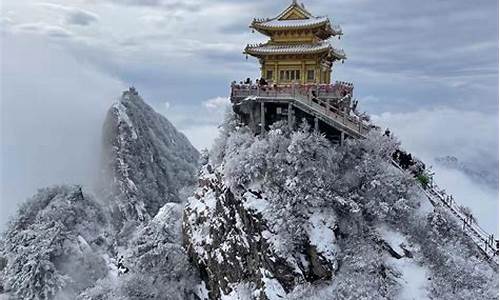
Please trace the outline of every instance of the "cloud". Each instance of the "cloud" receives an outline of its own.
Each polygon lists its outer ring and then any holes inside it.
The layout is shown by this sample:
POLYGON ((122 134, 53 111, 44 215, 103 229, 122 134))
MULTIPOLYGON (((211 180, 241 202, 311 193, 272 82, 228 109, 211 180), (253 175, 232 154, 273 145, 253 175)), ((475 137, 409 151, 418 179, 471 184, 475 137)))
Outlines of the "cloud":
POLYGON ((1 117, 1 161, 2 165, 0 173, 0 229, 8 218, 16 209, 17 205, 36 192, 36 189, 49 185, 64 183, 90 185, 94 182, 98 169, 102 126, 105 114, 112 101, 119 96, 124 87, 119 81, 107 75, 97 71, 91 66, 81 63, 60 48, 50 46, 43 36, 7 36, 2 37, 1 51, 2 57, 0 83, 0 97, 2 102, 1 117))
POLYGON ((36 33, 48 36, 54 38, 60 38, 64 39, 73 37, 75 35, 71 31, 59 26, 47 24, 42 22, 37 23, 26 23, 17 25, 13 28, 23 32, 36 33))
POLYGON ((402 141, 402 147, 421 159, 435 171, 436 182, 454 196, 460 204, 470 206, 473 212, 478 218, 479 224, 491 232, 498 233, 498 190, 490 186, 487 182, 479 183, 462 172, 444 167, 434 163, 435 158, 451 155, 456 157, 477 172, 485 171, 489 174, 498 178, 498 127, 498 115, 475 111, 464 111, 446 108, 431 109, 405 113, 384 113, 372 116, 375 123, 388 128, 402 141))
POLYGON ((37 5, 39 5, 46 8, 62 12, 65 14, 65 23, 69 25, 87 26, 99 20, 99 16, 94 13, 80 8, 51 3, 41 3, 37 5))
POLYGON ((193 0, 186 0, 182 1, 176 0, 106 0, 109 2, 119 5, 123 5, 143 7, 160 8, 171 11, 184 11, 191 12, 198 11, 202 6, 202 1, 193 0))
POLYGON ((204 106, 209 109, 217 109, 226 108, 228 105, 229 107, 230 102, 228 97, 219 97, 221 96, 213 98, 212 98, 205 101, 203 103, 204 106))

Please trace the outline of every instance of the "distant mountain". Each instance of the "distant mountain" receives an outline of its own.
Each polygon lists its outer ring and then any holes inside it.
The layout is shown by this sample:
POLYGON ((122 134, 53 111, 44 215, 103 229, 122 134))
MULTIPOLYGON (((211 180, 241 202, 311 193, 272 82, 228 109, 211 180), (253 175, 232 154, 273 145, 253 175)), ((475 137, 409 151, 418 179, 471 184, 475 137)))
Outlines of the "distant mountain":
POLYGON ((438 157, 434 159, 437 164, 450 169, 454 169, 460 171, 469 177, 469 178, 478 183, 485 184, 495 189, 498 189, 498 175, 495 171, 478 169, 473 165, 468 164, 461 161, 455 156, 445 156, 441 157, 438 157))
POLYGON ((104 189, 114 208, 114 222, 151 220, 165 203, 171 202, 180 203, 181 199, 180 193, 182 189, 195 183, 195 175, 197 171, 199 154, 186 137, 181 133, 164 117, 156 112, 148 105, 142 99, 135 90, 124 91, 122 96, 110 109, 104 124, 103 135, 103 143, 104 189))
POLYGON ((184 135, 178 131, 170 122, 147 105, 134 89, 129 89, 109 109, 103 129, 102 171, 97 195, 92 196, 84 192, 80 186, 59 186, 43 189, 23 205, 0 240, 0 298, 31 300, 36 299, 180 299, 195 299, 199 283, 197 272, 190 263, 182 244, 181 225, 184 202, 196 181, 199 154, 184 135))

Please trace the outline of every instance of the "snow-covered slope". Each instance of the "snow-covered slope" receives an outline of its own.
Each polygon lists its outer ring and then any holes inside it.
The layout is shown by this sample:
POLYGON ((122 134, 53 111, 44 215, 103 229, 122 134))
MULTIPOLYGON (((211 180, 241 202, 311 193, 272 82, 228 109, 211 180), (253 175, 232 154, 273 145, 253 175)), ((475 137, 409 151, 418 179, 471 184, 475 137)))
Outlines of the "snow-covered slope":
POLYGON ((264 136, 255 136, 245 128, 238 127, 230 118, 224 125, 221 135, 209 157, 205 157, 197 190, 186 206, 183 225, 188 253, 197 266, 212 299, 496 299, 498 295, 497 271, 465 236, 460 227, 447 211, 438 207, 432 209, 411 175, 400 173, 391 166, 390 157, 398 145, 396 141, 375 131, 365 140, 347 142, 345 146, 334 146, 305 126, 296 132, 289 132, 286 126, 277 125, 264 136))
POLYGON ((2 273, 5 280, 3 287, 10 293, 12 299, 52 299, 57 296, 64 299, 93 285, 95 281, 107 275, 108 269, 104 260, 101 255, 109 245, 106 230, 106 219, 104 210, 91 196, 84 194, 79 186, 57 186, 49 188, 41 189, 36 195, 20 207, 17 218, 11 222, 0 244, 0 257, 7 260, 2 273))
POLYGON ((190 192, 195 181, 198 164, 198 153, 183 134, 179 133, 168 120, 158 114, 140 98, 135 90, 129 89, 110 109, 104 126, 103 141, 103 171, 100 175, 100 186, 95 200, 78 186, 65 186, 43 189, 23 206, 0 241, 0 294, 7 292, 9 299, 159 299, 195 299, 201 285, 196 271, 190 263, 182 245, 181 226, 185 195, 190 192))
MULTIPOLYGON (((181 133, 164 117, 156 112, 144 102, 134 89, 122 93, 124 94, 109 110, 104 126, 103 141, 104 190, 108 192, 109 198, 115 209, 115 221, 136 221, 140 222, 151 219, 166 202, 181 202, 179 193, 181 189, 194 183, 198 162, 198 153, 185 136, 181 133)), ((115 224, 119 229, 122 224, 115 224)))

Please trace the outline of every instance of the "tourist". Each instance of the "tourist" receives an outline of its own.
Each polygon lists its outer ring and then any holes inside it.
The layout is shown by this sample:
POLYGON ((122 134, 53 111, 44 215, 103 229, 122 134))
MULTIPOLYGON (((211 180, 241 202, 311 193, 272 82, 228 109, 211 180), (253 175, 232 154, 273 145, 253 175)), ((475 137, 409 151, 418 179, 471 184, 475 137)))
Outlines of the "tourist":
POLYGON ((354 100, 352 107, 352 111, 356 111, 357 105, 358 105, 358 101, 356 100, 354 100))

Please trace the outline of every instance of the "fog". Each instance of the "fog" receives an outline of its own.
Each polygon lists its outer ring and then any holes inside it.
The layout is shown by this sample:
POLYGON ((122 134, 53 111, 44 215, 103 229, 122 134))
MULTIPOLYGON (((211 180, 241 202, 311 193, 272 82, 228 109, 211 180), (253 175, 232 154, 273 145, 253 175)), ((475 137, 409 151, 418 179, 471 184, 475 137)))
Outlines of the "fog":
POLYGON ((119 81, 96 71, 90 66, 69 55, 54 44, 30 35, 12 37, 5 35, 2 40, 1 113, 1 194, 0 227, 5 226, 5 222, 15 211, 18 204, 36 192, 37 188, 55 184, 80 184, 88 186, 95 180, 99 160, 101 129, 103 120, 108 107, 120 94, 124 87, 119 81))
POLYGON ((392 131, 402 142, 403 147, 424 161, 428 166, 432 166, 437 184, 454 197, 459 203, 470 207, 477 218, 480 226, 492 233, 498 234, 498 189, 483 182, 474 181, 460 170, 445 168, 434 163, 435 158, 449 155, 456 156, 459 160, 475 170, 484 170, 498 179, 498 115, 471 111, 466 111, 451 109, 420 110, 412 113, 386 113, 374 116, 374 121, 384 127, 389 127, 392 131))

